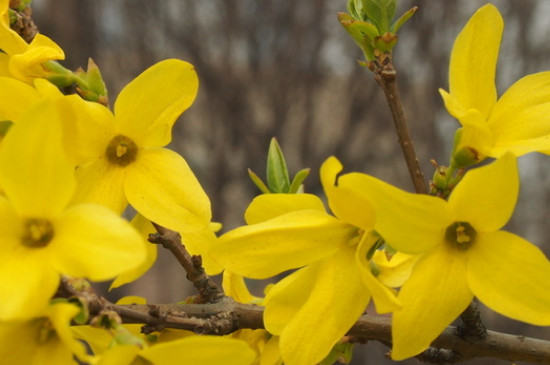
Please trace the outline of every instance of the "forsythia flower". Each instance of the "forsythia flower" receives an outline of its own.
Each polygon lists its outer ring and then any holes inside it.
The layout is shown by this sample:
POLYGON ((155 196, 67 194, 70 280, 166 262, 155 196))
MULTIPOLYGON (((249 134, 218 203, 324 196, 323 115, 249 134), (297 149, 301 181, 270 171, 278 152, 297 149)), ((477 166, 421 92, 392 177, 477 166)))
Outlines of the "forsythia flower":
POLYGON ((276 284, 266 295, 264 321, 267 330, 274 335, 280 336, 280 351, 285 364, 315 364, 322 360, 330 351, 332 347, 350 328, 364 311, 372 295, 379 312, 388 312, 398 307, 394 294, 373 276, 367 254, 377 239, 372 230, 375 218, 370 203, 359 195, 343 191, 334 185, 342 166, 335 158, 330 158, 321 167, 321 180, 332 210, 337 218, 327 214, 320 199, 310 194, 267 194, 257 197, 251 204, 246 213, 247 226, 240 227, 223 235, 213 247, 211 254, 224 268, 237 274, 258 279, 269 277, 290 269, 303 267, 276 284))
POLYGON ((550 264, 544 255, 536 246, 511 233, 501 230, 511 216, 518 196, 519 182, 516 159, 510 152, 491 164, 469 171, 452 192, 448 201, 431 196, 408 193, 367 175, 356 173, 344 175, 339 180, 339 186, 360 193, 370 200, 375 208, 377 217, 375 227, 389 245, 400 251, 423 254, 413 269, 410 279, 403 285, 398 296, 403 308, 394 311, 392 324, 393 340, 392 359, 399 360, 416 355, 426 349, 430 344, 469 304, 475 296, 483 303, 494 310, 511 318, 538 325, 550 325, 550 264))
POLYGON ((44 313, 39 317, 26 321, 16 321, 0 322, 0 357, 5 364, 40 364, 73 365, 77 364, 73 356, 77 356, 80 361, 89 361, 92 357, 87 355, 84 345, 72 337, 70 329, 71 319, 81 310, 74 305, 66 303, 55 303, 46 307, 44 313))
POLYGON ((139 212, 149 220, 176 231, 184 231, 207 228, 211 218, 210 202, 203 189, 184 159, 176 153, 163 147, 171 141, 171 129, 178 116, 191 105, 197 93, 198 81, 193 66, 186 62, 174 59, 159 62, 145 71, 123 89, 115 102, 114 114, 102 105, 89 103, 86 111, 92 116, 91 123, 80 132, 80 147, 90 157, 89 162, 77 167, 78 184, 74 202, 93 202, 107 206, 119 213, 123 211, 128 202, 139 212))
POLYGON ((41 312, 57 289, 61 274, 80 277, 84 276, 94 280, 107 280, 141 263, 145 255, 144 242, 128 223, 106 208, 98 205, 87 204, 68 206, 75 189, 74 165, 69 162, 63 146, 61 119, 70 116, 70 109, 63 98, 38 104, 20 118, 11 128, 0 146, 0 184, 6 197, 0 197, 0 263, 0 319, 5 320, 20 318, 29 318, 41 312))
POLYGON ((43 64, 48 61, 53 60, 60 60, 64 59, 64 52, 57 44, 47 37, 40 34, 36 35, 29 45, 14 31, 10 28, 8 12, 9 8, 9 0, 0 0, 0 49, 4 53, 0 52, 0 76, 10 76, 31 84, 34 78, 42 78, 48 75, 48 71, 44 68, 43 64))
POLYGON ((449 81, 450 93, 440 89, 447 111, 462 123, 461 137, 454 151, 459 152, 465 148, 469 149, 474 161, 480 161, 487 157, 499 157, 508 150, 518 156, 534 151, 549 152, 550 145, 550 72, 543 72, 526 76, 515 83, 497 100, 495 81, 495 75, 499 49, 503 27, 503 20, 495 6, 488 4, 477 11, 468 22, 455 41, 451 56, 449 81))

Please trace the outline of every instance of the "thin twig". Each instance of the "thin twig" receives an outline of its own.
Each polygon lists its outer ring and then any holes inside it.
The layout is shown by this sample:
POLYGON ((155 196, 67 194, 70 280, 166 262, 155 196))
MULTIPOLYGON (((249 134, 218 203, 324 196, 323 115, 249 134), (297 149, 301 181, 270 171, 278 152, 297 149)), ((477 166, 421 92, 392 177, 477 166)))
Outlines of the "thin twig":
POLYGON ((171 251, 186 272, 188 280, 190 280, 198 291, 200 295, 195 299, 195 303, 214 303, 220 301, 224 296, 223 292, 211 279, 206 273, 202 265, 202 257, 197 255, 191 256, 183 244, 179 233, 168 229, 157 224, 153 223, 158 233, 150 235, 148 239, 151 243, 159 244, 171 251))
POLYGON ((462 313, 460 317, 463 323, 457 327, 457 334, 461 337, 466 340, 477 340, 485 338, 487 335, 487 330, 481 318, 480 312, 475 302, 471 302, 467 309, 462 313))
POLYGON ((412 179, 415 189, 417 193, 428 194, 427 186, 417 158, 412 139, 408 128, 406 119, 404 114, 401 100, 397 85, 397 73, 393 66, 392 58, 390 53, 377 54, 377 60, 374 64, 375 79, 383 90, 392 115, 399 143, 402 149, 409 173, 412 179))

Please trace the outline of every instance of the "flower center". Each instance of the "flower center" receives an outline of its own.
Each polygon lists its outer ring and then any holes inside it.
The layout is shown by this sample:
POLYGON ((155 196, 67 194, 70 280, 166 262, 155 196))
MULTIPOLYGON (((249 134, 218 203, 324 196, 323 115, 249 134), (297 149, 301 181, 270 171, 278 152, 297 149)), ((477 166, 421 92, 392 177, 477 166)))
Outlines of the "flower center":
POLYGON ((455 222, 446 229, 445 236, 445 240, 450 244, 462 250, 466 250, 474 243, 477 233, 473 227, 469 223, 465 222, 455 222))
POLYGON ((112 139, 108 145, 105 152, 108 160, 112 163, 123 167, 135 161, 137 154, 138 150, 137 146, 133 140, 123 135, 118 135, 112 139))
POLYGON ((54 235, 54 231, 53 226, 49 220, 38 218, 30 218, 25 221, 24 226, 24 231, 22 239, 22 244, 29 247, 43 247, 47 245, 52 239, 54 235))

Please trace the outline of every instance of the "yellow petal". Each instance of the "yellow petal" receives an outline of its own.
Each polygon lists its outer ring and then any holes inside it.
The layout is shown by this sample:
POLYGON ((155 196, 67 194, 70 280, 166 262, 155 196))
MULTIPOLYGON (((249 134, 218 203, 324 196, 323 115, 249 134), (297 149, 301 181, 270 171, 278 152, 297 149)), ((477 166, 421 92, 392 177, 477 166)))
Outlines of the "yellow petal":
POLYGON ((480 235, 468 251, 468 282, 473 292, 485 305, 498 312, 511 318, 536 325, 550 326, 550 283, 548 279, 550 275, 550 264, 548 260, 539 248, 519 237, 505 231, 499 231, 491 233, 480 235))
POLYGON ((371 294, 376 307, 376 311, 381 314, 390 312, 397 309, 401 306, 394 293, 391 289, 386 286, 373 275, 370 264, 366 258, 368 252, 377 239, 371 232, 363 235, 363 238, 359 244, 356 251, 356 261, 363 283, 371 294))
POLYGON ((115 113, 118 129, 139 144, 145 147, 161 147, 169 143, 171 139, 171 128, 178 117, 191 105, 195 98, 198 90, 198 78, 192 65, 181 60, 169 59, 160 62, 149 68, 131 82, 122 90, 115 103, 115 113))
POLYGON ((0 77, 0 100, 3 100, 0 104, 0 120, 6 120, 17 121, 21 116, 25 112, 34 104, 40 100, 40 96, 36 90, 27 84, 13 78, 5 77, 0 77))
POLYGON ((27 83, 32 83, 33 79, 39 77, 45 77, 47 73, 41 64, 51 60, 60 60, 64 59, 64 52, 57 44, 47 37, 41 34, 37 34, 27 49, 22 53, 11 55, 9 62, 9 69, 13 76, 27 83))
POLYGON ((326 212, 322 202, 317 196, 310 194, 263 194, 254 198, 245 213, 245 219, 248 224, 257 224, 287 213, 294 211, 311 209, 326 212))
POLYGON ((508 153, 491 164, 469 171, 449 196, 449 207, 453 210, 457 221, 468 222, 479 232, 489 232, 497 230, 506 224, 513 212, 519 191, 519 179, 516 159, 512 154, 508 153))
MULTIPOLYGON (((146 257, 142 264, 128 271, 121 273, 112 283, 109 290, 111 290, 125 284, 135 281, 148 271, 153 265, 157 259, 158 245, 146 242, 145 245, 145 255, 146 257)), ((152 224, 140 214, 138 213, 132 220, 131 224, 140 234, 145 242, 149 234, 156 233, 156 231, 152 224)))
POLYGON ((62 110, 57 102, 44 102, 39 104, 21 118, 10 130, 2 142, 0 150, 0 185, 19 212, 27 217, 40 218, 52 217, 60 213, 68 204, 74 192, 75 187, 74 168, 69 162, 63 147, 62 122, 62 110))
POLYGON ((243 277, 226 270, 223 273, 223 289, 226 295, 231 297, 238 302, 244 303, 258 302, 261 298, 256 297, 251 294, 247 287, 243 277))
POLYGON ((376 212, 375 230, 380 233, 389 245, 398 250, 409 253, 421 253, 440 243, 445 228, 452 222, 452 216, 444 200, 431 196, 408 193, 368 175, 357 173, 350 173, 340 177, 339 184, 342 188, 352 190, 356 193, 364 196, 366 200, 370 201, 376 212))
POLYGON ((324 213, 314 210, 305 210, 289 213, 261 223, 237 228, 221 236, 211 250, 210 255, 221 265, 226 269, 247 277, 260 279, 269 277, 287 270, 304 266, 330 255, 353 238, 356 233, 356 229, 324 213))
POLYGON ((200 255, 202 259, 202 265, 208 275, 218 275, 223 269, 210 255, 209 253, 211 246, 215 244, 217 238, 213 231, 208 227, 203 229, 186 232, 181 232, 182 242, 188 252, 192 255, 200 255))
POLYGON ((358 267, 355 262, 355 249, 350 246, 344 248, 334 255, 320 262, 303 269, 311 271, 280 290, 276 290, 278 284, 266 295, 264 319, 267 329, 270 330, 270 321, 280 322, 282 317, 289 319, 280 336, 280 346, 281 354, 285 364, 289 365, 298 364, 315 364, 323 360, 333 347, 358 319, 365 309, 370 297, 368 290, 364 285, 358 267), (305 297, 301 300, 293 299, 295 297, 305 297))
POLYGON ((94 281, 98 281, 111 279, 123 272, 133 269, 142 263, 146 259, 145 243, 136 230, 131 227, 129 223, 105 207, 93 204, 83 204, 71 208, 64 212, 54 223, 54 238, 50 245, 52 252, 51 260, 59 271, 75 277, 87 277, 94 281))
POLYGON ((382 250, 377 250, 373 256, 372 260, 380 270, 379 274, 376 278, 386 286, 396 288, 402 286, 405 281, 410 277, 413 268, 421 255, 411 255, 400 252, 395 253, 389 260, 387 254, 382 250))
POLYGON ((352 190, 343 189, 344 185, 337 184, 336 178, 338 173, 342 170, 342 166, 338 160, 334 157, 330 157, 323 164, 320 172, 322 184, 329 201, 329 205, 333 213, 340 219, 354 226, 368 231, 373 228, 375 218, 373 208, 370 202, 364 195, 356 193, 352 190))
MULTIPOLYGON (((9 27, 8 9, 8 5, 2 6, 1 9, 6 11, 2 15, 3 20, 0 24, 0 47, 3 51, 9 55, 17 54, 22 53, 28 48, 28 44, 14 31, 9 27)), ((1 1, 6 2, 6 0, 1 1)))
POLYGON ((148 219, 170 229, 181 232, 191 231, 207 227, 211 217, 210 201, 197 179, 183 158, 176 153, 167 149, 159 148, 140 150, 136 161, 126 167, 127 173, 124 184, 124 189, 127 199, 134 208, 148 219))
POLYGON ((256 357, 256 353, 250 348, 246 342, 232 338, 212 336, 192 336, 178 340, 157 344, 151 347, 144 349, 139 355, 148 360, 156 364, 171 365, 180 365, 183 358, 188 364, 217 365, 221 364, 228 365, 251 365, 254 361, 256 357))
POLYGON ((541 149, 550 149, 550 138, 545 138, 532 145, 530 140, 536 140, 542 137, 547 137, 550 133, 550 121, 547 117, 550 111, 550 72, 543 72, 524 77, 512 85, 499 100, 494 109, 488 122, 489 127, 493 130, 497 146, 507 146, 514 152, 518 146, 522 148, 521 153, 515 153, 518 155, 541 149), (540 145, 540 141, 546 141, 545 145, 540 145))
POLYGON ((48 316, 59 338, 63 343, 65 348, 78 357, 81 361, 87 361, 92 357, 87 354, 86 349, 81 342, 73 337, 70 327, 71 320, 79 313, 80 308, 72 304, 60 302, 62 303, 52 304, 48 306, 48 316))
POLYGON ((0 300, 2 304, 0 308, 0 320, 28 319, 43 313, 50 299, 55 292, 59 284, 60 274, 50 265, 48 247, 42 248, 28 248, 20 244, 10 248, 9 252, 2 252, 2 265, 0 265, 0 300))
POLYGON ((409 280, 404 284, 399 293, 398 298, 402 304, 402 309, 396 310, 393 315, 392 328, 393 347, 392 352, 392 360, 402 360, 417 355, 426 349, 430 344, 469 304, 473 300, 473 295, 468 287, 466 277, 466 260, 464 252, 443 244, 421 257, 415 267, 409 280))
POLYGON ((124 191, 124 181, 126 177, 126 169, 114 165, 108 162, 106 158, 102 158, 94 161, 83 166, 78 167, 76 171, 77 184, 77 188, 71 204, 74 205, 84 203, 90 203, 99 204, 109 208, 117 214, 122 214, 127 205, 127 201, 124 191))
POLYGON ((486 121, 495 103, 497 96, 495 82, 495 75, 499 49, 503 27, 502 17, 494 5, 488 4, 479 9, 471 18, 456 39, 452 50, 451 57, 449 75, 450 93, 459 100, 460 104, 468 109, 472 108, 480 111, 486 121))

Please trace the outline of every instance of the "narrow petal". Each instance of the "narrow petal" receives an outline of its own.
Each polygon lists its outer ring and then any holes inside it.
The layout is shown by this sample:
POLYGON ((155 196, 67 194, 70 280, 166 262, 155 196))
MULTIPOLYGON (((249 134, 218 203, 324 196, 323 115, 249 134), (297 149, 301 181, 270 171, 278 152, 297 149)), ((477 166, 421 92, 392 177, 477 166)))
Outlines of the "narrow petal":
POLYGON ((67 205, 72 197, 75 188, 74 167, 69 162, 62 144, 62 115, 63 109, 54 101, 47 101, 39 104, 21 118, 10 130, 2 142, 0 150, 0 184, 8 197, 20 213, 28 217, 45 218, 55 216, 61 212, 67 205))
POLYGON ((80 277, 87 277, 95 281, 99 281, 111 279, 123 272, 133 269, 142 263, 146 258, 145 243, 136 230, 131 227, 129 223, 105 207, 93 204, 83 204, 71 208, 64 212, 54 223, 54 238, 50 245, 52 252, 51 260, 56 269, 71 276, 80 277))
MULTIPOLYGON (((0 22, 0 47, 3 51, 9 55, 17 54, 22 53, 28 48, 28 44, 14 31, 9 27, 9 20, 0 22)), ((7 17, 8 4, 4 7, 1 8, 7 11, 1 15, 7 17)))
POLYGON ((311 209, 326 212, 322 202, 317 196, 310 194, 263 194, 254 198, 245 213, 245 219, 248 224, 257 224, 287 213, 294 211, 311 209))
POLYGON ((136 161, 126 167, 127 173, 124 185, 124 189, 127 199, 134 208, 148 219, 170 229, 181 232, 190 231, 207 227, 211 217, 210 201, 199 182, 186 162, 179 154, 167 149, 159 148, 140 150, 136 161))
POLYGON ((63 50, 54 42, 46 36, 39 34, 37 34, 27 49, 22 53, 11 55, 9 63, 9 69, 13 76, 27 83, 32 83, 33 79, 37 77, 45 77, 47 73, 41 64, 51 60, 61 60, 65 58, 63 50))
MULTIPOLYGON (((300 364, 315 364, 321 361, 330 351, 335 343, 339 341, 357 320, 364 311, 370 298, 369 290, 364 286, 358 267, 355 262, 355 249, 349 246, 342 249, 336 254, 305 269, 312 271, 299 281, 306 279, 305 283, 294 282, 293 286, 287 286, 281 290, 275 291, 278 284, 266 295, 264 320, 269 331, 271 320, 280 321, 279 313, 284 319, 294 314, 281 333, 280 344, 282 358, 287 365, 300 364), (297 308, 282 303, 286 301, 292 301, 295 296, 303 296, 303 303, 297 308)), ((300 304, 296 299, 294 304, 300 304)))
POLYGON ((413 268, 421 255, 411 255, 400 252, 395 253, 389 260, 386 253, 382 250, 377 250, 372 259, 381 272, 375 277, 386 286, 396 288, 402 286, 410 276, 413 268))
POLYGON ((247 287, 243 277, 226 270, 223 273, 223 289, 225 294, 231 297, 237 301, 237 302, 244 303, 260 302, 261 298, 256 297, 251 294, 247 287))
POLYGON ((2 265, 0 265, 0 303, 0 320, 29 319, 38 315, 44 311, 50 299, 55 292, 59 284, 60 274, 50 265, 48 247, 42 248, 28 248, 21 245, 12 246, 8 252, 2 252, 2 265))
POLYGON ((373 234, 366 233, 358 246, 356 252, 356 261, 363 283, 372 295, 374 303, 375 303, 377 312, 382 314, 391 312, 401 306, 394 293, 390 288, 386 286, 373 275, 369 261, 367 261, 367 254, 377 239, 373 234))
POLYGON ((200 255, 202 259, 202 265, 208 275, 218 275, 223 269, 209 254, 210 249, 216 242, 217 238, 213 231, 208 227, 203 229, 185 232, 181 232, 182 242, 186 249, 192 255, 200 255))
POLYGON ((369 201, 364 195, 355 193, 354 191, 345 189, 338 185, 337 178, 338 173, 342 170, 342 165, 335 157, 331 157, 322 164, 320 172, 322 184, 329 201, 329 205, 333 213, 340 219, 352 225, 368 231, 372 230, 375 218, 373 208, 369 201))
POLYGON ((409 253, 418 253, 426 251, 438 244, 443 236, 443 231, 453 220, 444 200, 431 196, 408 193, 392 186, 366 174, 350 173, 340 177, 339 182, 340 187, 352 190, 356 193, 364 196, 366 200, 370 201, 376 212, 375 230, 380 233, 389 245, 398 250, 409 253))
POLYGON ((71 204, 74 205, 84 203, 90 203, 99 204, 109 208, 118 214, 122 214, 128 203, 124 191, 124 181, 126 177, 126 170, 108 162, 106 158, 100 158, 76 169, 77 188, 71 204))
POLYGON ((75 355, 82 361, 88 361, 91 357, 87 353, 83 343, 74 338, 71 332, 70 326, 71 320, 79 313, 80 308, 72 304, 60 302, 60 303, 52 304, 48 306, 48 316, 58 336, 65 348, 75 355))
POLYGON ((507 232, 499 231, 491 233, 480 235, 473 246, 468 251, 468 282, 473 292, 485 305, 498 312, 511 318, 536 325, 550 326, 550 283, 548 279, 550 275, 550 264, 548 260, 539 248, 519 237, 507 232))
POLYGON ((155 346, 149 347, 140 352, 140 356, 156 364, 173 365, 181 365, 181 359, 185 359, 186 363, 192 364, 211 365, 252 365, 256 358, 256 354, 245 341, 230 338, 215 336, 191 336, 178 340, 156 344, 155 346))
MULTIPOLYGON (((156 261, 158 252, 158 245, 146 242, 145 247, 145 252, 146 258, 142 263, 142 264, 128 271, 121 273, 112 283, 109 290, 111 290, 125 284, 135 281, 148 271, 156 261)), ((144 241, 146 240, 149 234, 156 233, 156 231, 152 224, 140 214, 138 213, 132 220, 131 224, 140 234, 144 241)))
POLYGON ((469 304, 473 300, 473 295, 468 287, 466 277, 466 258, 464 252, 456 250, 446 245, 440 245, 431 252, 423 255, 414 268, 410 279, 404 284, 399 293, 398 298, 402 304, 402 309, 395 311, 393 315, 392 328, 393 347, 392 352, 392 360, 402 360, 417 355, 426 349, 430 344, 469 304))
POLYGON ((211 250, 210 255, 222 266, 226 269, 247 277, 260 279, 270 277, 287 270, 304 266, 330 255, 352 239, 356 234, 356 229, 340 221, 325 213, 314 210, 306 210, 289 213, 259 224, 240 227, 221 236, 211 250))
POLYGON ((459 100, 462 105, 468 109, 472 108, 479 110, 486 121, 496 101, 497 96, 495 82, 495 74, 503 27, 502 17, 494 5, 488 4, 479 9, 471 18, 456 39, 452 50, 451 57, 449 75, 450 93, 459 100))
POLYGON ((160 62, 149 68, 131 82, 122 90, 115 103, 115 114, 118 128, 139 145, 146 147, 161 147, 169 143, 171 139, 171 128, 178 117, 191 105, 195 98, 198 90, 198 78, 192 65, 181 60, 169 59, 160 62))
POLYGON ((469 222, 478 232, 489 232, 497 230, 506 224, 513 212, 519 192, 519 179, 516 159, 512 154, 508 153, 491 164, 469 171, 452 192, 449 198, 449 207, 454 211, 457 221, 469 222))

